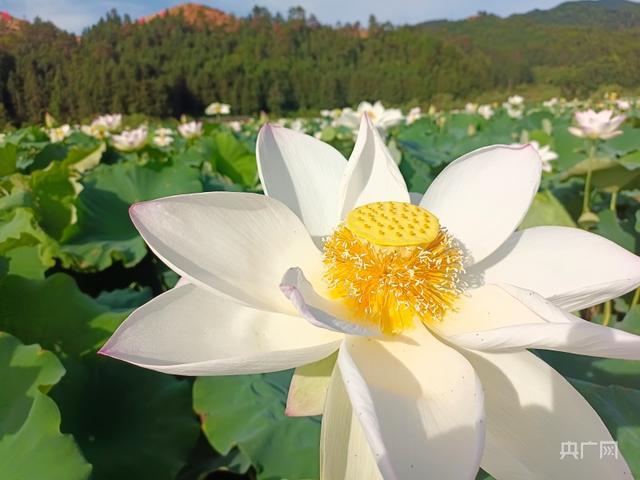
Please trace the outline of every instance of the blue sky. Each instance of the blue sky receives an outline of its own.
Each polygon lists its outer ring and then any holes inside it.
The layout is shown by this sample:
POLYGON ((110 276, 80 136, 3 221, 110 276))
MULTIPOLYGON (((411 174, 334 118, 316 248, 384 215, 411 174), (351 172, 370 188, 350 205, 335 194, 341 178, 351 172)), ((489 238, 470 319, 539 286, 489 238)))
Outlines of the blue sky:
MULTIPOLYGON (((246 15, 256 3, 266 7, 272 11, 286 12, 291 6, 301 5, 309 12, 315 14, 323 23, 350 22, 359 20, 365 23, 372 12, 382 21, 388 20, 394 23, 416 23, 421 21, 444 18, 459 19, 472 15, 481 9, 501 15, 524 12, 536 8, 546 9, 554 6, 563 0, 398 0, 394 1, 384 0, 218 0, 209 1, 205 0, 200 2, 236 15, 246 15)), ((5 10, 19 18, 31 19, 37 15, 44 19, 51 20, 59 26, 71 31, 79 32, 85 27, 95 22, 108 10, 115 8, 121 13, 128 13, 135 18, 153 13, 178 3, 177 1, 149 0, 0 0, 0 11, 5 10)))

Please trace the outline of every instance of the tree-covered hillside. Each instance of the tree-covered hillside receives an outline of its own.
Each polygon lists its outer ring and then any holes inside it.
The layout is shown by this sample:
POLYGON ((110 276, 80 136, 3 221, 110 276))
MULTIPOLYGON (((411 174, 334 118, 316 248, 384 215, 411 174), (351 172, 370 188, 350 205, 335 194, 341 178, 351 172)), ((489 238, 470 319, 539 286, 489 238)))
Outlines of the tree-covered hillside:
POLYGON ((257 7, 247 18, 236 18, 203 6, 189 5, 158 15, 136 21, 113 12, 78 37, 45 22, 26 23, 0 18, 0 124, 40 121, 47 110, 60 119, 83 118, 102 111, 138 112, 162 117, 201 113, 207 103, 218 99, 232 104, 234 113, 249 114, 264 110, 277 113, 349 105, 364 99, 379 99, 392 104, 425 103, 440 99, 463 100, 486 92, 511 90, 525 86, 549 90, 569 96, 589 94, 603 85, 615 84, 626 89, 638 88, 640 76, 640 25, 630 23, 639 7, 632 2, 578 2, 560 6, 546 13, 537 11, 505 19, 485 14, 460 22, 441 22, 410 26, 394 26, 371 19, 366 27, 358 25, 325 26, 299 8, 291 10, 286 18, 257 7), (587 19, 600 16, 597 9, 618 12, 597 25, 587 19), (621 18, 619 25, 610 25, 609 18, 621 18), (563 15, 575 18, 576 22, 562 21, 563 15), (555 22, 543 17, 554 14, 555 22))
POLYGON ((522 15, 514 15, 513 17, 521 16, 533 21, 550 24, 578 26, 597 26, 613 28, 627 28, 640 26, 640 4, 626 0, 602 0, 598 1, 588 0, 579 0, 560 4, 551 10, 541 10, 537 9, 522 15))

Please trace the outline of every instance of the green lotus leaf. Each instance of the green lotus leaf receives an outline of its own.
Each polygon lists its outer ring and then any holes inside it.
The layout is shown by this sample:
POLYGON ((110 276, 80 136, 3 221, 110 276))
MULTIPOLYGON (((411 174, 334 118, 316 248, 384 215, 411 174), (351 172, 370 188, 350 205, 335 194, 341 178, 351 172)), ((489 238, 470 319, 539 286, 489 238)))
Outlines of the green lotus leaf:
POLYGON ((104 270, 117 260, 121 261, 127 266, 132 266, 139 262, 146 254, 146 248, 130 220, 128 210, 131 204, 141 201, 154 199, 171 195, 203 191, 199 171, 186 165, 164 165, 160 166, 142 165, 132 162, 127 162, 110 165, 101 165, 88 172, 82 181, 84 188, 77 200, 77 222, 66 231, 62 243, 62 251, 67 255, 66 264, 84 270, 104 270))
POLYGON ((82 480, 88 478, 91 471, 91 465, 87 463, 71 435, 60 433, 60 413, 56 404, 45 392, 53 385, 59 382, 66 371, 54 354, 43 350, 37 345, 24 346, 15 338, 0 331, 0 376, 2 383, 0 390, 0 477, 4 480, 44 479, 51 480, 82 480))
POLYGON ((123 363, 109 358, 91 355, 80 360, 66 359, 67 376, 50 392, 62 411, 62 428, 74 435, 84 455, 93 466, 92 478, 96 480, 109 480, 121 478, 129 478, 141 480, 173 480, 178 472, 187 462, 198 435, 198 424, 191 408, 191 387, 188 381, 123 363))
POLYGON ((285 478, 291 480, 319 478, 319 444, 320 422, 317 417, 292 418, 284 415, 287 392, 292 372, 286 371, 268 374, 221 377, 199 377, 194 384, 194 409, 201 417, 203 431, 213 447, 224 455, 236 447, 250 458, 260 480, 285 478))

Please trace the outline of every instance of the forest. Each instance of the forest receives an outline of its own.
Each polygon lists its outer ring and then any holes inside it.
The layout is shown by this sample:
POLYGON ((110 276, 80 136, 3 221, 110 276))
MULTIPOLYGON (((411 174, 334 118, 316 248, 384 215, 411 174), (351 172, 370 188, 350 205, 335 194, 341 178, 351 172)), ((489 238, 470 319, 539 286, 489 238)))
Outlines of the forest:
POLYGON ((79 35, 68 33, 45 21, 18 21, 5 14, 0 20, 0 124, 20 125, 42 120, 45 111, 62 120, 86 119, 96 112, 140 113, 157 117, 177 117, 182 114, 200 115, 209 102, 218 100, 231 104, 233 115, 249 115, 261 112, 304 114, 323 108, 344 107, 368 98, 399 106, 436 104, 445 108, 469 99, 492 100, 517 89, 533 99, 556 95, 585 97, 607 86, 635 94, 640 76, 640 4, 612 0, 561 5, 552 10, 502 18, 486 13, 459 22, 434 22, 399 27, 370 18, 368 24, 323 25, 312 15, 297 7, 282 16, 256 6, 248 17, 238 18, 201 5, 183 5, 149 18, 135 20, 113 11, 79 35))

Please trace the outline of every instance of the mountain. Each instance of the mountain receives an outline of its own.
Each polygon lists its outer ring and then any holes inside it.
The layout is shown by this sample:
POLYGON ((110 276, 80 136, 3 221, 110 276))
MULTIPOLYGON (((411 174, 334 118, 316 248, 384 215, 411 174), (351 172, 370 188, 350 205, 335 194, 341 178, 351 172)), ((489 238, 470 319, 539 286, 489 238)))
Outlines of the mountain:
POLYGON ((138 19, 137 23, 142 24, 147 23, 155 19, 176 16, 182 16, 188 24, 196 26, 227 27, 232 27, 237 26, 238 20, 234 16, 212 7, 194 3, 184 3, 138 19))
MULTIPOLYGON (((579 0, 565 2, 547 10, 535 9, 525 13, 517 14, 504 18, 486 12, 482 12, 463 20, 454 21, 442 19, 432 20, 419 23, 413 26, 436 30, 464 31, 465 26, 473 27, 478 21, 501 20, 518 24, 523 22, 536 24, 578 27, 601 27, 615 29, 620 29, 640 27, 640 2, 626 0, 579 0)), ((183 3, 135 20, 139 24, 145 24, 160 18, 182 16, 188 24, 195 26, 224 27, 228 29, 236 29, 241 19, 212 7, 196 3, 183 3)), ((8 11, 0 11, 0 35, 21 30, 30 22, 13 17, 8 11)), ((361 37, 366 37, 366 29, 362 29, 364 33, 361 37)))
POLYGON ((525 14, 513 15, 509 18, 516 19, 520 18, 550 25, 581 26, 596 26, 608 28, 630 28, 640 26, 640 3, 633 2, 626 0, 601 0, 597 1, 587 0, 581 0, 562 3, 554 8, 547 10, 536 9, 525 14))
POLYGON ((3 34, 19 31, 27 22, 21 20, 14 17, 6 11, 0 11, 0 35, 3 34))
POLYGON ((504 18, 485 12, 480 12, 476 15, 463 20, 454 21, 446 20, 434 20, 420 23, 416 26, 436 30, 450 30, 461 31, 468 27, 472 28, 479 22, 490 20, 503 22, 515 25, 529 24, 543 26, 592 27, 597 27, 613 29, 624 29, 640 27, 640 3, 626 0, 579 0, 562 3, 555 7, 547 10, 535 9, 526 13, 512 15, 504 18))
MULTIPOLYGON (((547 10, 535 9, 525 13, 512 15, 504 19, 515 22, 526 21, 542 24, 550 25, 616 28, 625 28, 640 27, 640 3, 627 0, 579 0, 562 3, 553 8, 547 10)), ((189 24, 196 25, 206 25, 216 27, 230 27, 237 26, 238 19, 233 16, 215 8, 195 3, 184 3, 138 19, 137 23, 146 23, 154 19, 170 16, 182 15, 189 24)), ((498 19, 499 17, 483 11, 478 14, 461 21, 434 20, 421 23, 420 26, 437 28, 453 24, 465 23, 471 23, 479 19, 490 17, 498 19)))

